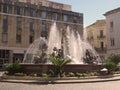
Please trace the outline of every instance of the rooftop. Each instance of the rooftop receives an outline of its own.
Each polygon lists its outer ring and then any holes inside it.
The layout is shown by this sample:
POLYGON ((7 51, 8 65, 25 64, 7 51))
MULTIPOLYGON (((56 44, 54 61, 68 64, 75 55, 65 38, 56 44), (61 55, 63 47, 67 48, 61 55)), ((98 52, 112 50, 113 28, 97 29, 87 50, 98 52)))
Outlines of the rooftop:
POLYGON ((9 3, 22 2, 31 4, 43 6, 50 7, 63 10, 71 11, 71 5, 61 3, 55 2, 53 2, 49 0, 0 0, 0 2, 8 2, 9 3))
POLYGON ((110 11, 109 11, 104 14, 104 16, 106 16, 117 13, 118 12, 120 12, 120 7, 115 9, 110 11))
POLYGON ((97 24, 102 24, 103 23, 104 25, 105 21, 104 19, 101 20, 96 20, 96 22, 86 27, 87 28, 88 28, 97 24))

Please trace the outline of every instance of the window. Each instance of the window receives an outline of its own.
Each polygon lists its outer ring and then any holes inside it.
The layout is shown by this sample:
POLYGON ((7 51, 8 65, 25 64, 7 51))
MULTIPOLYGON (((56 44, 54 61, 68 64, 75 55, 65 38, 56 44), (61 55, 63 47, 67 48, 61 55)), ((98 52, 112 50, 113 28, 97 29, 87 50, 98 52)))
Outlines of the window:
POLYGON ((9 50, 0 50, 0 58, 5 58, 3 59, 8 58, 9 58, 9 50))
POLYGON ((114 25, 113 21, 111 21, 110 24, 110 30, 113 31, 114 25))
POLYGON ((58 14, 57 13, 53 13, 52 15, 52 19, 55 20, 59 19, 58 18, 58 14))
POLYGON ((114 21, 110 22, 110 27, 113 28, 113 22, 114 21))
POLYGON ((17 15, 21 15, 22 13, 21 8, 19 7, 17 7, 17 15))
POLYGON ((2 33, 2 42, 7 42, 7 33, 2 33))
POLYGON ((42 26, 42 31, 46 31, 46 24, 43 23, 42 26))
POLYGON ((21 35, 16 35, 16 43, 21 43, 21 35))
POLYGON ((73 22, 76 23, 77 23, 77 17, 73 17, 73 22))
POLYGON ((8 6, 4 4, 3 7, 3 13, 8 13, 8 6))
POLYGON ((17 30, 22 30, 22 28, 21 21, 17 21, 17 25, 16 26, 17 30))
POLYGON ((34 31, 34 23, 32 22, 30 22, 30 31, 34 31))
POLYGON ((41 16, 42 19, 46 19, 47 15, 46 16, 46 12, 42 11, 41 16))
POLYGON ((33 17, 34 15, 34 10, 32 9, 30 9, 30 16, 33 17))
POLYGON ((104 42, 100 42, 100 45, 101 49, 104 49, 104 42))
POLYGON ((67 22, 68 20, 68 19, 67 15, 63 15, 63 21, 67 22))
POLYGON ((7 19, 3 19, 3 29, 7 29, 8 27, 8 20, 7 19))
POLYGON ((116 45, 115 44, 115 42, 114 38, 112 38, 110 39, 111 45, 112 46, 116 45))
POLYGON ((48 35, 46 28, 46 24, 42 23, 42 26, 41 37, 43 37, 47 38, 47 33, 48 35))
POLYGON ((30 36, 29 38, 29 42, 30 44, 33 43, 34 39, 34 36, 30 36))
POLYGON ((103 30, 100 30, 100 37, 103 37, 103 30))
POLYGON ((0 50, 0 64, 10 63, 9 62, 9 50, 0 50))

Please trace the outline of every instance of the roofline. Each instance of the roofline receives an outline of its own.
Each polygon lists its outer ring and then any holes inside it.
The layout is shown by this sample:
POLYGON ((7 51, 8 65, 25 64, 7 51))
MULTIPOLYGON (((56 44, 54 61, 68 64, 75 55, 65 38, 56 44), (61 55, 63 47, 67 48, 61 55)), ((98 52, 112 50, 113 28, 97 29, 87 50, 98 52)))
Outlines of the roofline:
POLYGON ((106 16, 119 12, 120 12, 120 7, 109 11, 102 15, 106 16))
POLYGON ((86 28, 88 28, 94 25, 98 22, 101 21, 105 21, 105 19, 100 19, 102 20, 95 20, 97 21, 87 26, 86 28))

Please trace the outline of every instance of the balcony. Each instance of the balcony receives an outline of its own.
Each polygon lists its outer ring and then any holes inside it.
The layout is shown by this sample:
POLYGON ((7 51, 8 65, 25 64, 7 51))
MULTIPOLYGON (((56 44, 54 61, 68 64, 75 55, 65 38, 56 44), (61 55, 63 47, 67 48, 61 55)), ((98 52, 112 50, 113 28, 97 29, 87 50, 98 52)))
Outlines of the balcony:
POLYGON ((99 39, 103 39, 107 37, 104 35, 100 35, 96 37, 99 39))
POLYGON ((103 54, 107 52, 107 48, 105 47, 103 48, 95 48, 95 50, 99 53, 103 53, 103 54))

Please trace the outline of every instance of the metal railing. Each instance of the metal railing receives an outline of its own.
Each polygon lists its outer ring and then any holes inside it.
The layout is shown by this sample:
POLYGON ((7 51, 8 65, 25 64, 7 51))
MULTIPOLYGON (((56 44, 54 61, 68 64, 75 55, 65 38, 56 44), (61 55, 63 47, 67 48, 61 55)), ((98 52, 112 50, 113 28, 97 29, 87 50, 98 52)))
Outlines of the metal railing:
POLYGON ((97 36, 97 38, 102 39, 102 38, 106 38, 106 36, 104 35, 101 35, 97 36))
POLYGON ((95 50, 99 53, 106 53, 107 52, 107 48, 103 47, 104 48, 95 48, 95 50))

